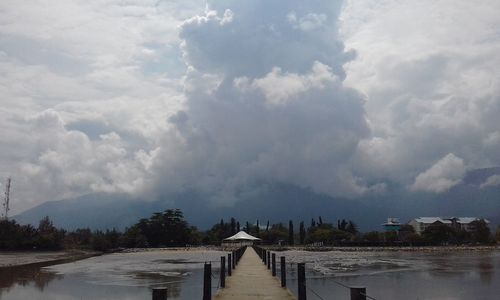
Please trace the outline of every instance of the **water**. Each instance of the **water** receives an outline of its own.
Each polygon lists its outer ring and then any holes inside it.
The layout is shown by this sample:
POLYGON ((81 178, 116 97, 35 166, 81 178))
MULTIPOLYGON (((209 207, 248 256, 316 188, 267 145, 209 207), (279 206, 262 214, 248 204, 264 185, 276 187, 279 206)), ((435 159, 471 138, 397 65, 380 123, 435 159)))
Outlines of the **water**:
POLYGON ((349 299, 349 290, 341 285, 367 287, 367 294, 376 299, 500 299, 500 252, 434 252, 430 253, 412 252, 324 252, 317 253, 294 251, 287 251, 280 254, 285 256, 290 264, 287 264, 289 279, 286 284, 297 295, 296 262, 306 262, 306 273, 308 292, 308 299, 320 299, 317 295, 325 299, 349 299))
MULTIPOLYGON (((367 294, 377 299, 500 299, 500 252, 435 252, 431 253, 409 252, 317 252, 287 251, 277 253, 277 257, 283 255, 287 257, 287 285, 296 295, 296 262, 306 262, 308 294, 308 299, 319 299, 313 291, 324 299, 349 299, 349 290, 338 284, 367 287, 367 294)), ((150 251, 134 253, 122 253, 107 255, 70 263, 44 267, 31 267, 0 269, 0 299, 151 299, 151 287, 168 287, 168 299, 202 299, 203 265, 205 261, 213 261, 214 277, 212 284, 214 293, 218 282, 218 269, 220 258, 226 252, 210 251, 150 251)))
POLYGON ((75 299, 151 299, 151 288, 156 287, 168 287, 168 299, 201 299, 203 284, 203 267, 205 262, 212 261, 212 270, 213 274, 212 289, 215 294, 218 283, 220 260, 220 256, 228 254, 226 252, 212 251, 148 251, 132 253, 119 253, 95 257, 70 263, 44 267, 37 266, 0 269, 0 299, 24 300, 29 299, 58 300, 75 299))

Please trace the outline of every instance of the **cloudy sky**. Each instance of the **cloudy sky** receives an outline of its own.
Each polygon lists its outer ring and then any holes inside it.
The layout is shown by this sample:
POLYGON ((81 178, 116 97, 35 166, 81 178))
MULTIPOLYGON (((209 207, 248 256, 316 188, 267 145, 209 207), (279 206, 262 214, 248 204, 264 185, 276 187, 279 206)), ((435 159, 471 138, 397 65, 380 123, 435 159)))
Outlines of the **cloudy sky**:
MULTIPOLYGON (((214 205, 233 205, 242 191, 255 189, 264 182, 280 182, 308 188, 317 193, 350 198, 373 193, 386 194, 389 183, 396 183, 411 192, 443 193, 460 182, 467 170, 500 165, 500 1, 434 0, 410 1, 384 0, 346 1, 161 1, 145 0, 67 1, 24 1, 2 0, 0 5, 0 180, 3 184, 8 176, 13 177, 12 208, 14 213, 47 201, 97 192, 116 192, 148 197, 193 189, 205 194, 214 205)), ((483 186, 500 185, 500 176, 489 177, 483 186)))

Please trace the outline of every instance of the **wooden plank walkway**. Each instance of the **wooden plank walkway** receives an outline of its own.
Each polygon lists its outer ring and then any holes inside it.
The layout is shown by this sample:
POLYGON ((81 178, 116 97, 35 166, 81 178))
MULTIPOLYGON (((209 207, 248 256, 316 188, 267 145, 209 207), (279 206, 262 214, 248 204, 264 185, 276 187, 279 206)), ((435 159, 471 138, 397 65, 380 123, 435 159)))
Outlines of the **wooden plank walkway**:
POLYGON ((233 272, 232 276, 226 278, 226 287, 219 290, 214 299, 218 300, 233 299, 244 300, 261 299, 272 300, 276 299, 281 300, 287 300, 296 299, 288 289, 282 288, 280 282, 277 277, 273 277, 267 268, 252 247, 248 247, 233 272))

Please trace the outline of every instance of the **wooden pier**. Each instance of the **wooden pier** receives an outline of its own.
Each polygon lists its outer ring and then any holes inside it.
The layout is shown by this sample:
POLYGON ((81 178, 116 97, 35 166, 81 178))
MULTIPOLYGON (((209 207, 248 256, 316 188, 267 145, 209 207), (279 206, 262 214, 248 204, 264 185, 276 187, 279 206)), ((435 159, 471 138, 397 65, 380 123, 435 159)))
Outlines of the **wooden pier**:
POLYGON ((238 267, 233 271, 232 276, 226 277, 225 288, 219 290, 213 299, 220 300, 231 299, 252 300, 250 299, 287 300, 296 299, 290 291, 282 286, 277 277, 273 277, 267 268, 252 247, 248 247, 238 263, 238 267))

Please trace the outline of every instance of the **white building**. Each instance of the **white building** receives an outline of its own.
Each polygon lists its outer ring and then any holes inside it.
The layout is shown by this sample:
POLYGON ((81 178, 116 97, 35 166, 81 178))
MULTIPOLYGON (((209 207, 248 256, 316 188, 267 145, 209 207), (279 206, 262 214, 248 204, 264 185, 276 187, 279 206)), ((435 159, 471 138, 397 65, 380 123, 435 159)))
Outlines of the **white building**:
POLYGON ((261 242, 261 239, 248 234, 244 231, 240 231, 234 235, 223 240, 222 245, 225 246, 230 246, 228 245, 241 247, 242 246, 250 246, 257 242, 261 242))
POLYGON ((474 217, 453 217, 449 218, 439 217, 420 217, 410 221, 408 224, 412 226, 417 234, 420 234, 428 228, 429 226, 442 224, 448 226, 458 229, 461 229, 469 232, 473 230, 474 226, 473 222, 475 221, 484 220, 487 224, 491 223, 487 220, 474 217))

